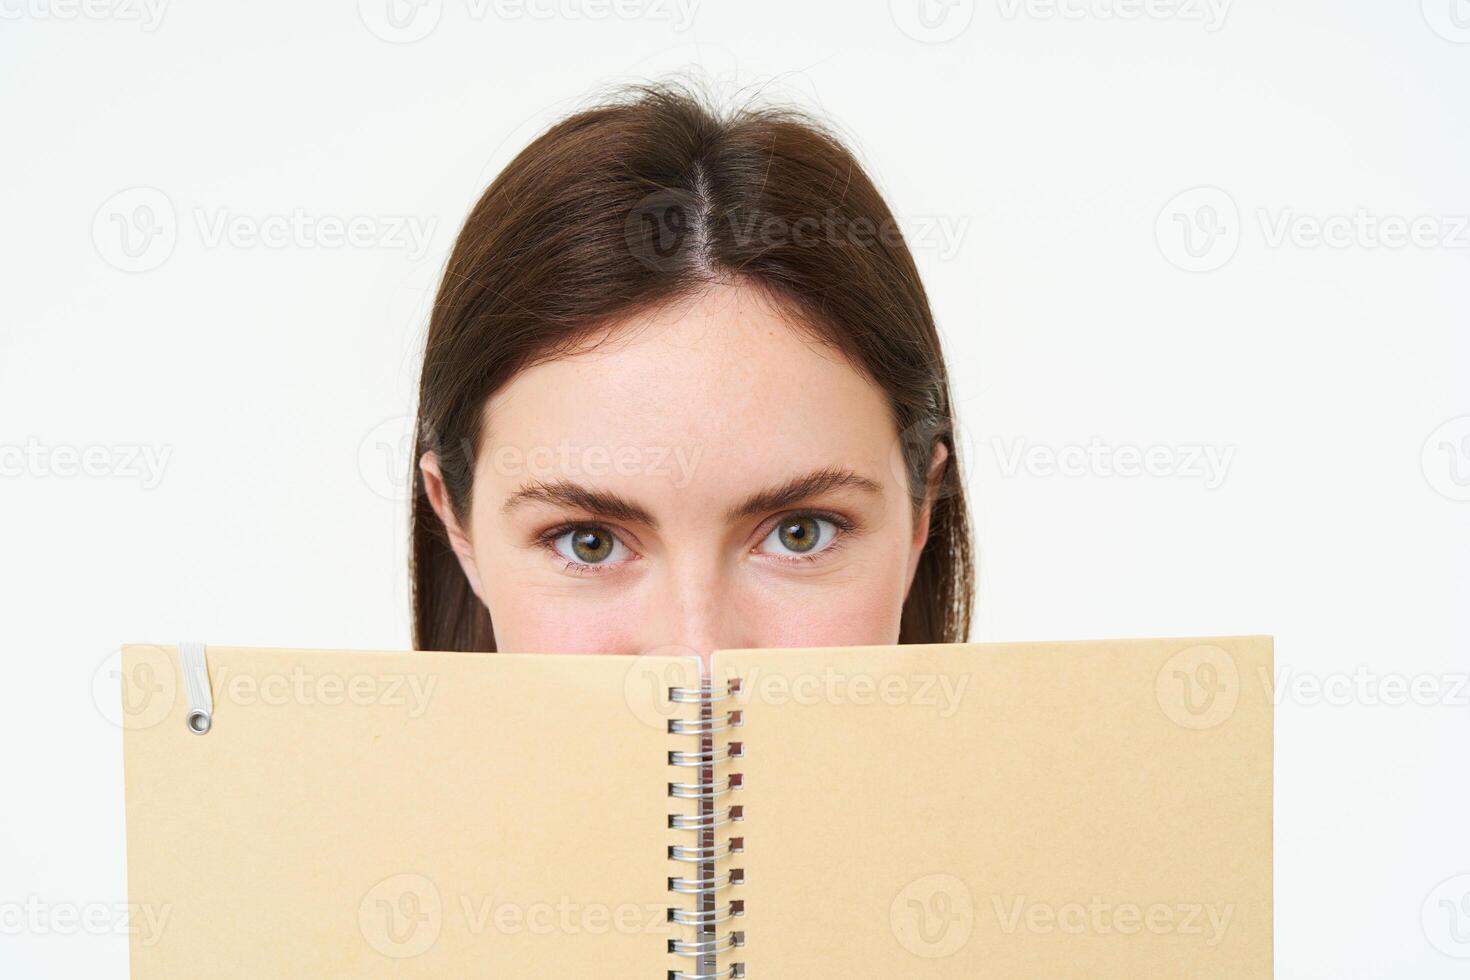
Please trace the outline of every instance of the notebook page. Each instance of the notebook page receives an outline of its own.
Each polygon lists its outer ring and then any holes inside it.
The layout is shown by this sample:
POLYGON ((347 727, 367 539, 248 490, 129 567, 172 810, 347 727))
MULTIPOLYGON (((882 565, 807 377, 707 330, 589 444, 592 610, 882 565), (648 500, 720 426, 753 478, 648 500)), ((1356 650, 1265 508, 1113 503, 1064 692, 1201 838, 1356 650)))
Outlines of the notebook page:
POLYGON ((207 656, 216 711, 208 734, 190 733, 175 648, 135 646, 124 649, 125 755, 130 899, 144 924, 131 938, 132 976, 154 980, 177 978, 567 976, 664 977, 669 967, 667 751, 689 740, 670 741, 662 675, 684 677, 692 659, 295 651, 208 647, 207 656))
POLYGON ((738 954, 750 977, 861 978, 1007 978, 1270 977, 1272 968, 1272 801, 1271 640, 1267 637, 719 652, 716 673, 741 678, 743 884, 745 946, 738 954))

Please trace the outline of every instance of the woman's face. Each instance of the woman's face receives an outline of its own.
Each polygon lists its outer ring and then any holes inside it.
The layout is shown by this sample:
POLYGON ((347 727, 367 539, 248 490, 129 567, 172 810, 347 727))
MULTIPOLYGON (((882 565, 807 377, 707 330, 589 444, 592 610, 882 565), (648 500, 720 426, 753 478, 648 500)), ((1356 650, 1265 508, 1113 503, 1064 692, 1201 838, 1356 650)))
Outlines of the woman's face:
POLYGON ((527 368, 488 400, 468 520, 461 526, 449 510, 433 453, 422 460, 427 488, 473 587, 490 612, 501 651, 591 653, 708 652, 724 648, 884 644, 897 642, 901 609, 927 532, 928 504, 915 516, 896 431, 883 393, 834 351, 794 327, 790 318, 754 290, 725 286, 617 326, 598 347, 527 368))

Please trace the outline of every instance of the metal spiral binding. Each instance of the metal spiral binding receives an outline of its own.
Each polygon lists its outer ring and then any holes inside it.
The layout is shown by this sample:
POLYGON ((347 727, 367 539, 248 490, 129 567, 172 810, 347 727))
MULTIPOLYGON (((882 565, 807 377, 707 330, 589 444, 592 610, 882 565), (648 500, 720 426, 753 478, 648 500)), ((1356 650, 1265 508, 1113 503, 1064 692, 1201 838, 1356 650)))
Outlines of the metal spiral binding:
POLYGON ((669 906, 668 921, 693 929, 693 939, 669 939, 667 952, 691 959, 689 971, 669 969, 666 980, 737 980, 746 976, 744 963, 735 962, 721 969, 717 957, 744 945, 744 932, 737 930, 725 931, 721 928, 744 913, 744 902, 728 894, 744 883, 744 869, 733 868, 717 873, 717 862, 744 852, 743 838, 722 836, 716 841, 716 829, 743 819, 743 807, 723 802, 741 787, 742 774, 731 772, 715 778, 715 767, 741 757, 735 742, 716 746, 714 736, 740 726, 740 710, 716 712, 714 707, 739 692, 739 680, 733 680, 719 689, 708 683, 698 687, 669 687, 668 694, 671 704, 698 706, 698 719, 669 719, 669 734, 697 738, 697 750, 668 752, 669 766, 693 770, 694 781, 669 781, 668 796, 672 799, 694 801, 698 812, 668 814, 669 829, 692 834, 692 842, 669 845, 668 858, 689 865, 690 875, 668 878, 669 892, 694 898, 693 908, 669 906))

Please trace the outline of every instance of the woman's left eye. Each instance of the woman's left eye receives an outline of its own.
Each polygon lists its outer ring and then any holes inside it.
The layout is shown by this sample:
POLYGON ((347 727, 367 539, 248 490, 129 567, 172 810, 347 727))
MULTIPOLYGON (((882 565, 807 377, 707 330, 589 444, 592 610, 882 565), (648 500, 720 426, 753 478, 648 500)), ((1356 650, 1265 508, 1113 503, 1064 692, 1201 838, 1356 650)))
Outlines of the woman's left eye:
POLYGON ((812 515, 793 515, 780 520, 756 549, 762 553, 781 556, 804 557, 818 553, 828 548, 837 536, 838 528, 834 522, 812 515))

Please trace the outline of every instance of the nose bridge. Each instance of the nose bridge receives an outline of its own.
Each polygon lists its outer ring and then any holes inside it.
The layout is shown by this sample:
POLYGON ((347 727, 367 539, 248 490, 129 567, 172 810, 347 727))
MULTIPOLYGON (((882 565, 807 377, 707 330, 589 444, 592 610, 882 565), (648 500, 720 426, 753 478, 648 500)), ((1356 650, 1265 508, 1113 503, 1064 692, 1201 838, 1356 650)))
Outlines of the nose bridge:
POLYGON ((661 644, 686 647, 704 657, 720 647, 737 645, 727 633, 729 586, 725 570, 719 562, 691 555, 687 560, 669 563, 658 583, 655 604, 658 609, 657 622, 649 624, 655 633, 647 639, 661 644))

